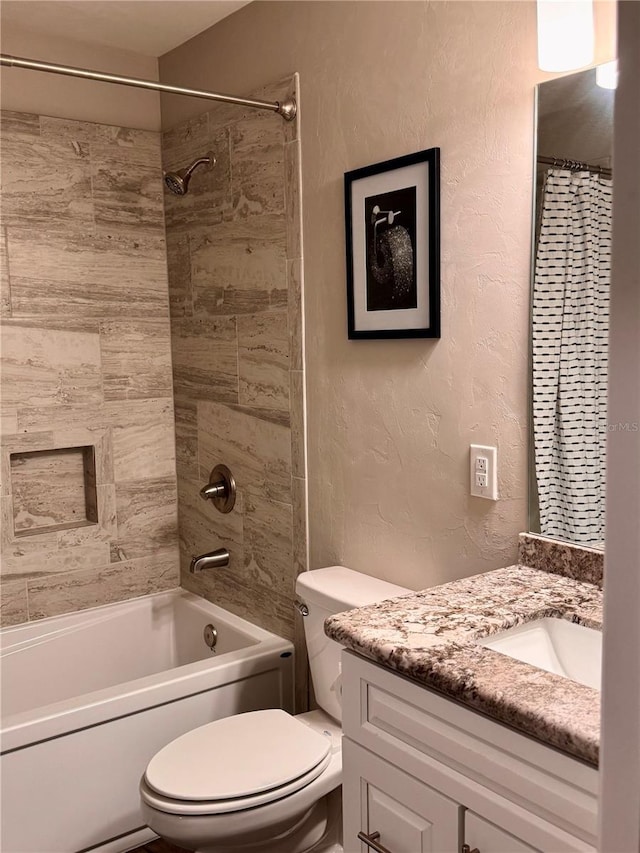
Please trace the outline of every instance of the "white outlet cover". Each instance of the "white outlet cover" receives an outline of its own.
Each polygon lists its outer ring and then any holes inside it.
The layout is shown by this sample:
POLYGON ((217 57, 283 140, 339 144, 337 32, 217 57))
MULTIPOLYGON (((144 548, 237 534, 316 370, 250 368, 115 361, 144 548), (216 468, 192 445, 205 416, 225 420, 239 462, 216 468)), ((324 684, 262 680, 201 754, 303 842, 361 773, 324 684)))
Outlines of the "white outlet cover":
POLYGON ((470 495, 494 501, 498 500, 497 477, 497 448, 493 446, 470 445, 470 495), (478 464, 479 459, 486 459, 486 472, 481 469, 484 463, 478 464), (486 485, 479 485, 485 476, 486 476, 486 485))

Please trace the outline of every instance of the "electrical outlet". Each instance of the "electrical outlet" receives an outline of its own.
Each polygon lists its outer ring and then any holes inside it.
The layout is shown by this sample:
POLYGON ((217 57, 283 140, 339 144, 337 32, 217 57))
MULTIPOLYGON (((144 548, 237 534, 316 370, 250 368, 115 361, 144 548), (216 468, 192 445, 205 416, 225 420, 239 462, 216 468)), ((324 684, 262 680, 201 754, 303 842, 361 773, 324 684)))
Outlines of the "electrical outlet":
POLYGON ((470 445, 470 495, 492 500, 498 500, 497 479, 497 448, 489 446, 470 445))

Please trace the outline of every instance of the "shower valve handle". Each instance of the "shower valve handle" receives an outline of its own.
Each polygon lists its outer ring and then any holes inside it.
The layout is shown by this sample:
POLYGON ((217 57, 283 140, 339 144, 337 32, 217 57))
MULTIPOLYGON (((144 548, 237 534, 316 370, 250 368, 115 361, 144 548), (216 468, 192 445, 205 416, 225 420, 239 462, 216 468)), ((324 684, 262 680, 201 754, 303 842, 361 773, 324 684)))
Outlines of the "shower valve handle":
POLYGON ((209 481, 200 491, 200 496, 206 500, 211 500, 215 507, 222 513, 228 513, 233 509, 236 499, 236 483, 232 473, 226 465, 218 464, 212 470, 210 474, 209 481))

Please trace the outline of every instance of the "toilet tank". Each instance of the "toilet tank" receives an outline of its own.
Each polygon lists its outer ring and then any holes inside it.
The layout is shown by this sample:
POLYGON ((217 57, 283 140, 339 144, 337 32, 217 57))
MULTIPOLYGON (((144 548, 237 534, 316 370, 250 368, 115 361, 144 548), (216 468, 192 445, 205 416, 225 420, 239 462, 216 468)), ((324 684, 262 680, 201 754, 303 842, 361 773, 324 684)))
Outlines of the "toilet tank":
POLYGON ((408 593, 406 588, 368 576, 341 566, 334 566, 305 572, 299 575, 296 582, 296 592, 299 600, 307 606, 309 612, 304 618, 305 636, 311 675, 316 700, 319 706, 335 719, 341 721, 341 698, 340 659, 342 647, 325 635, 323 626, 326 618, 337 613, 408 593))

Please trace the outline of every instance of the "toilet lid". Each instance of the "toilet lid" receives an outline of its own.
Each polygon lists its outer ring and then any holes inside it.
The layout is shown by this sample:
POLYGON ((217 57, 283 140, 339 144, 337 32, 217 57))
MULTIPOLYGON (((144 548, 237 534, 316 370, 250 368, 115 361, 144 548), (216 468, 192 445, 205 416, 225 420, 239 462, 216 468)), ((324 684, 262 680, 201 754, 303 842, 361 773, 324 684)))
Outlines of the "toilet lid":
MULTIPOLYGON (((281 795, 283 786, 298 790, 322 772, 330 757, 331 739, 319 733, 282 710, 272 709, 241 714, 218 720, 193 730, 171 742, 157 753, 148 765, 145 778, 148 787, 164 797, 185 801, 222 801, 244 801, 272 791, 272 800, 281 795)), ((263 802, 268 798, 258 797, 263 802)))

